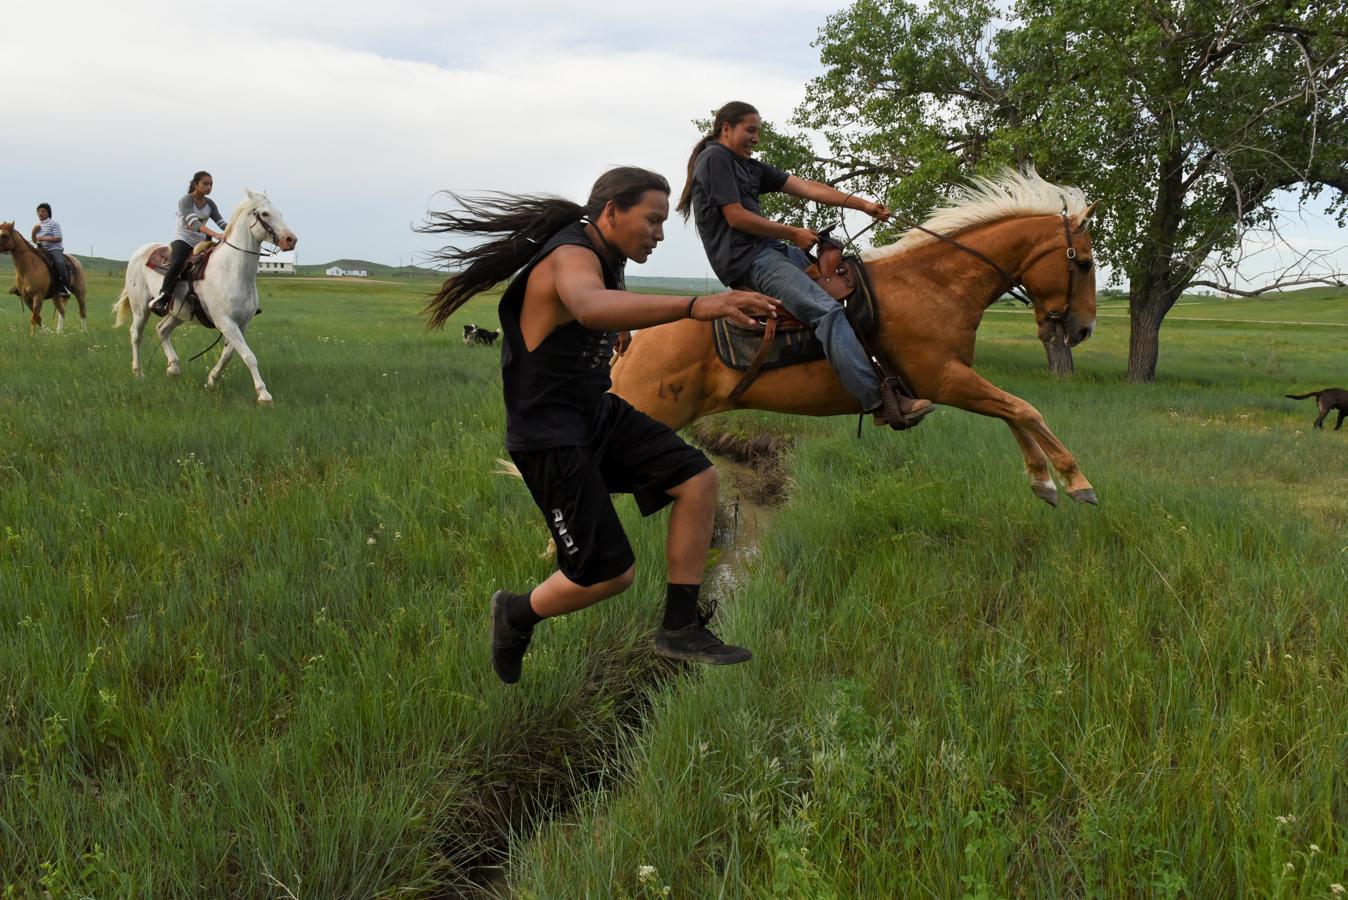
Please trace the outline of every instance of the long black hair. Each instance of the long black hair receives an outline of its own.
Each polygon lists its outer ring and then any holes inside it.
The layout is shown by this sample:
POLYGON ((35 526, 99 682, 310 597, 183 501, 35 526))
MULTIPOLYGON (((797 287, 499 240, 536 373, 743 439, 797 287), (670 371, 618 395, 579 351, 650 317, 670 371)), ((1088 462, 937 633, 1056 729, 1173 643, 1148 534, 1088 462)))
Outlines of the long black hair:
POLYGON ((198 183, 204 178, 212 177, 209 172, 202 170, 203 171, 198 171, 193 175, 187 191, 190 195, 198 183))
POLYGON ((697 159, 708 146, 718 140, 724 125, 728 124, 733 128, 750 115, 758 115, 758 110, 750 104, 742 101, 731 101, 722 106, 715 114, 714 120, 709 134, 703 136, 694 146, 687 165, 686 181, 677 206, 677 211, 686 222, 690 214, 694 171, 697 159))
POLYGON ((446 279, 424 309, 429 329, 441 329, 451 314, 471 298, 507 280, 536 254, 540 247, 564 227, 585 218, 594 220, 611 201, 623 212, 637 204, 646 192, 656 190, 668 195, 671 189, 664 176, 638 167, 616 167, 605 172, 594 184, 585 206, 551 195, 516 195, 497 193, 472 198, 445 192, 459 206, 457 210, 427 213, 427 223, 417 231, 433 234, 499 235, 493 239, 465 248, 450 245, 432 255, 434 260, 460 270, 446 279))

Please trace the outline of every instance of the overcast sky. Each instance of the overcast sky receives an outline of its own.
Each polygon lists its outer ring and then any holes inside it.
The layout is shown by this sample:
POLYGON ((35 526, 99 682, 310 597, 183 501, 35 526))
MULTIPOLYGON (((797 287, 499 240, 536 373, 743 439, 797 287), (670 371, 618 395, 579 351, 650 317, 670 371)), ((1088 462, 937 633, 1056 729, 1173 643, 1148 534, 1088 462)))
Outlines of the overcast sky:
MULTIPOLYGON (((266 190, 299 238, 298 260, 310 264, 349 256, 387 263, 423 261, 432 241, 412 232, 439 190, 548 192, 583 201, 594 178, 612 164, 636 164, 664 173, 678 192, 696 132, 690 121, 732 98, 753 102, 769 120, 785 121, 820 68, 813 42, 827 15, 847 4, 809 0, 688 0, 665 4, 500 0, 462 4, 417 0, 290 0, 286 3, 220 0, 204 5, 77 0, 63 3, 7 3, 0 52, 8 76, 0 110, 0 217, 31 227, 36 202, 51 202, 71 252, 125 259, 141 244, 170 238, 174 208, 195 169, 212 171, 217 203, 227 216, 247 188, 266 190)), ((668 225, 666 241, 636 275, 702 275, 708 268, 696 235, 676 217, 668 225)), ((1334 230, 1313 220, 1295 233, 1298 241, 1336 247, 1345 241, 1334 230)))

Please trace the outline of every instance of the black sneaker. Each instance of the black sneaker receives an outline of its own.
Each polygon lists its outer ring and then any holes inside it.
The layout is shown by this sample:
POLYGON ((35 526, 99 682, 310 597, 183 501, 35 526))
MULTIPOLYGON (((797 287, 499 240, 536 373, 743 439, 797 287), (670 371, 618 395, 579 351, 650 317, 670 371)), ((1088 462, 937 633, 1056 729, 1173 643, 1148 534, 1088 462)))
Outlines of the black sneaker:
POLYGON ((518 682, 521 676, 522 660, 531 640, 531 633, 522 632, 511 625, 508 618, 505 603, 511 592, 499 590, 493 594, 490 602, 491 638, 491 659, 494 670, 504 683, 511 684, 518 682))
POLYGON ((699 614, 698 619, 691 624, 679 629, 658 628, 654 641, 654 651, 656 655, 671 659, 715 665, 730 665, 748 661, 753 656, 747 648, 726 644, 706 627, 710 619, 710 614, 699 614))
POLYGON ((152 313, 159 316, 163 316, 167 314, 170 308, 171 298, 167 296, 161 296, 150 304, 149 308, 152 313))

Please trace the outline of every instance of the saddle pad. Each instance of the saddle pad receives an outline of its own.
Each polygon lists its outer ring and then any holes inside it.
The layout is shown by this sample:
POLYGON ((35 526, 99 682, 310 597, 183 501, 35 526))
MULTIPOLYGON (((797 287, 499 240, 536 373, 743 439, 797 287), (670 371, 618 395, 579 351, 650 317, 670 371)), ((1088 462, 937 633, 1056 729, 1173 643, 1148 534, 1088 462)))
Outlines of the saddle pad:
MULTIPOLYGON (((713 341, 719 360, 728 367, 739 370, 747 369, 762 345, 763 328, 753 329, 737 325, 725 319, 719 319, 713 322, 713 341)), ((763 364, 764 369, 780 367, 819 360, 825 358, 823 346, 810 330, 777 332, 763 364)))
MULTIPOLYGON (((204 250, 194 249, 181 276, 180 281, 197 281, 204 278, 207 264, 218 244, 211 244, 204 250)), ((168 245, 158 245, 146 258, 145 266, 163 275, 167 273, 168 268, 171 258, 171 251, 168 245)))
POLYGON ((145 263, 146 267, 152 269, 161 274, 166 274, 168 265, 170 260, 170 248, 166 245, 158 245, 147 257, 145 263))

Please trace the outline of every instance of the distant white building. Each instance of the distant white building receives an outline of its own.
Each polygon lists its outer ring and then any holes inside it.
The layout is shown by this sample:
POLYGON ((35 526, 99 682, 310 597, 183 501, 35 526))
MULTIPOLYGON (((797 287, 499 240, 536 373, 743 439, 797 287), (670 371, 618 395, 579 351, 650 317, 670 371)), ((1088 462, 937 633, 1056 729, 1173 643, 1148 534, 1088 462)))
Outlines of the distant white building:
POLYGON ((281 260, 263 259, 259 261, 259 274, 282 274, 291 275, 295 274, 295 264, 293 260, 281 260))
POLYGON ((365 269, 346 269, 336 266, 331 266, 325 270, 325 275, 336 277, 368 277, 368 271, 365 269))

